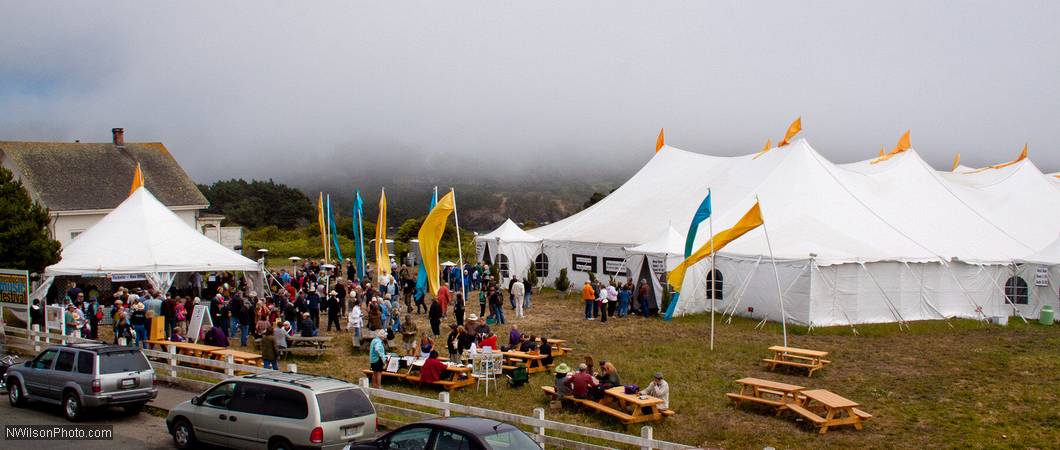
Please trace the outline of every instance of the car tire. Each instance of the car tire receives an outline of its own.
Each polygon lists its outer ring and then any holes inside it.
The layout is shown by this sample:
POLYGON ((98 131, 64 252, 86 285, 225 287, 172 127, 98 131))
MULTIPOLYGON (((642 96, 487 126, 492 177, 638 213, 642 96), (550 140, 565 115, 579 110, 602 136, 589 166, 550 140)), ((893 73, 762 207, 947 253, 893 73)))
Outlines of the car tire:
POLYGON ((139 414, 145 407, 146 403, 142 402, 138 402, 140 403, 135 403, 122 406, 123 410, 127 413, 131 415, 135 414, 139 414))
POLYGON ((76 393, 72 392, 67 392, 63 398, 62 409, 64 416, 68 420, 72 422, 76 422, 80 420, 83 414, 82 404, 76 393))
POLYGON ((292 450, 293 448, 292 444, 284 438, 275 438, 269 441, 268 450, 292 450))
POLYGON ((26 400, 20 384, 17 379, 13 378, 7 382, 8 395, 11 406, 16 407, 21 407, 26 404, 26 400))
POLYGON ((185 450, 197 447, 197 443, 192 425, 186 419, 179 419, 174 424, 172 433, 174 444, 179 450, 185 450))

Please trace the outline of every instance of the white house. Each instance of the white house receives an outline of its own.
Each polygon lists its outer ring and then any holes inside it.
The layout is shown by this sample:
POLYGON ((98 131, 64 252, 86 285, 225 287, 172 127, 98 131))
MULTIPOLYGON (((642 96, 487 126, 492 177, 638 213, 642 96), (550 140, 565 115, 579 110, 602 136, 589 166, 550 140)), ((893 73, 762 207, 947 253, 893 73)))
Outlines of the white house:
POLYGON ((209 202, 163 144, 158 142, 125 143, 123 128, 112 129, 113 140, 109 143, 0 141, 0 165, 12 171, 15 179, 20 179, 33 200, 48 208, 51 218, 49 229, 53 238, 65 246, 81 233, 96 223, 128 197, 136 166, 140 164, 146 187, 167 207, 190 226, 202 230, 204 222, 219 225, 219 219, 203 214, 209 202))

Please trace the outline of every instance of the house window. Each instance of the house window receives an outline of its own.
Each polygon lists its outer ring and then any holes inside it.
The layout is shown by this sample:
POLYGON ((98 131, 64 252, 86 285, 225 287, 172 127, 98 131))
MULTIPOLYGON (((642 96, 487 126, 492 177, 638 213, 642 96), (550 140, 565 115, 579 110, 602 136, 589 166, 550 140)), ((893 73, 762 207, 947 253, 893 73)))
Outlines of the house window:
POLYGON ((547 255, 541 252, 535 259, 535 273, 538 278, 544 278, 548 276, 549 270, 549 261, 547 255))
POLYGON ((84 230, 79 230, 77 231, 71 231, 70 234, 70 239, 72 240, 78 237, 84 230))
POLYGON ((707 294, 708 299, 722 300, 723 286, 723 275, 719 270, 715 269, 708 273, 706 278, 707 294))
POLYGON ((1029 304, 1029 294, 1027 282, 1018 276, 1013 276, 1006 281, 1005 286, 1005 294, 1009 302, 1013 304, 1029 304))
POLYGON ((509 269, 509 260, 507 256, 503 254, 497 254, 496 259, 496 265, 499 272, 501 278, 510 278, 509 269))

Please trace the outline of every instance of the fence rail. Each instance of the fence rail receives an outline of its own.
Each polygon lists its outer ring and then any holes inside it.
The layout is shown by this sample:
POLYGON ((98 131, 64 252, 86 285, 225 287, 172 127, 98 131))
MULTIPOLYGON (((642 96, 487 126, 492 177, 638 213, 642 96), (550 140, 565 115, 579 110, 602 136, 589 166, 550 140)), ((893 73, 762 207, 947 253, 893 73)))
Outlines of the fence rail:
MULTIPOLYGON (((597 450, 612 448, 606 446, 576 441, 568 437, 575 436, 644 449, 677 450, 694 448, 686 445, 653 439, 653 429, 650 425, 641 427, 639 436, 547 420, 544 408, 534 408, 534 417, 449 402, 449 392, 440 392, 437 399, 369 387, 367 378, 360 378, 361 389, 369 395, 379 412, 409 418, 413 421, 438 416, 446 417, 457 414, 493 419, 532 428, 531 436, 541 444, 559 448, 597 450), (379 402, 380 399, 433 409, 435 413, 379 402), (555 436, 562 432, 566 437, 555 436)), ((219 381, 232 376, 237 372, 260 373, 273 371, 261 367, 234 363, 230 355, 224 360, 195 357, 177 353, 175 346, 169 345, 167 351, 143 350, 157 374, 165 378, 178 378, 181 373, 219 381)), ((71 343, 95 343, 99 341, 61 334, 7 327, 3 329, 7 345, 37 352, 48 345, 71 343)), ((288 371, 297 372, 297 364, 287 364, 288 371)), ((386 420, 395 424, 405 423, 401 421, 386 420)))

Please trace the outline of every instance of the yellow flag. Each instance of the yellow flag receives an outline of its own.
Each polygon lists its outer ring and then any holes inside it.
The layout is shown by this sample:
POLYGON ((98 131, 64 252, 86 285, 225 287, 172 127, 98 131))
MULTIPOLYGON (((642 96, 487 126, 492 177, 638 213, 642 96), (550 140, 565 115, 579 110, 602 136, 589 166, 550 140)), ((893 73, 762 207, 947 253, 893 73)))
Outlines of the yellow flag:
POLYGON ((326 260, 328 247, 326 232, 323 198, 322 191, 318 198, 318 222, 322 244, 325 254, 325 258, 326 260))
POLYGON ((386 241, 386 204, 385 189, 382 189, 379 205, 379 212, 376 227, 376 240, 375 245, 377 282, 384 271, 389 272, 390 267, 389 258, 389 251, 386 241))
POLYGON ((427 275, 430 293, 435 296, 438 292, 440 275, 438 263, 439 258, 438 251, 440 241, 444 232, 448 217, 455 209, 453 193, 451 191, 441 198, 425 219, 418 233, 419 242, 421 255, 427 275))
POLYGON ((955 172, 958 169, 960 162, 961 157, 960 152, 957 152, 954 159, 952 167, 951 172, 955 172))
POLYGON ((732 227, 716 234, 705 244, 668 273, 667 281, 676 291, 680 291, 686 270, 694 264, 711 255, 710 253, 719 251, 729 243, 755 228, 763 224, 759 203, 757 201, 750 210, 732 227))
POLYGON ((656 152, 658 152, 665 145, 664 130, 665 129, 661 128, 657 139, 656 146, 656 152))
POLYGON ((778 143, 777 147, 782 147, 790 144, 790 140, 798 133, 801 131, 801 116, 789 125, 784 138, 780 143, 778 143))
POLYGON ((144 177, 139 163, 138 162, 135 171, 134 176, 129 193, 130 196, 139 188, 144 186, 144 177))

